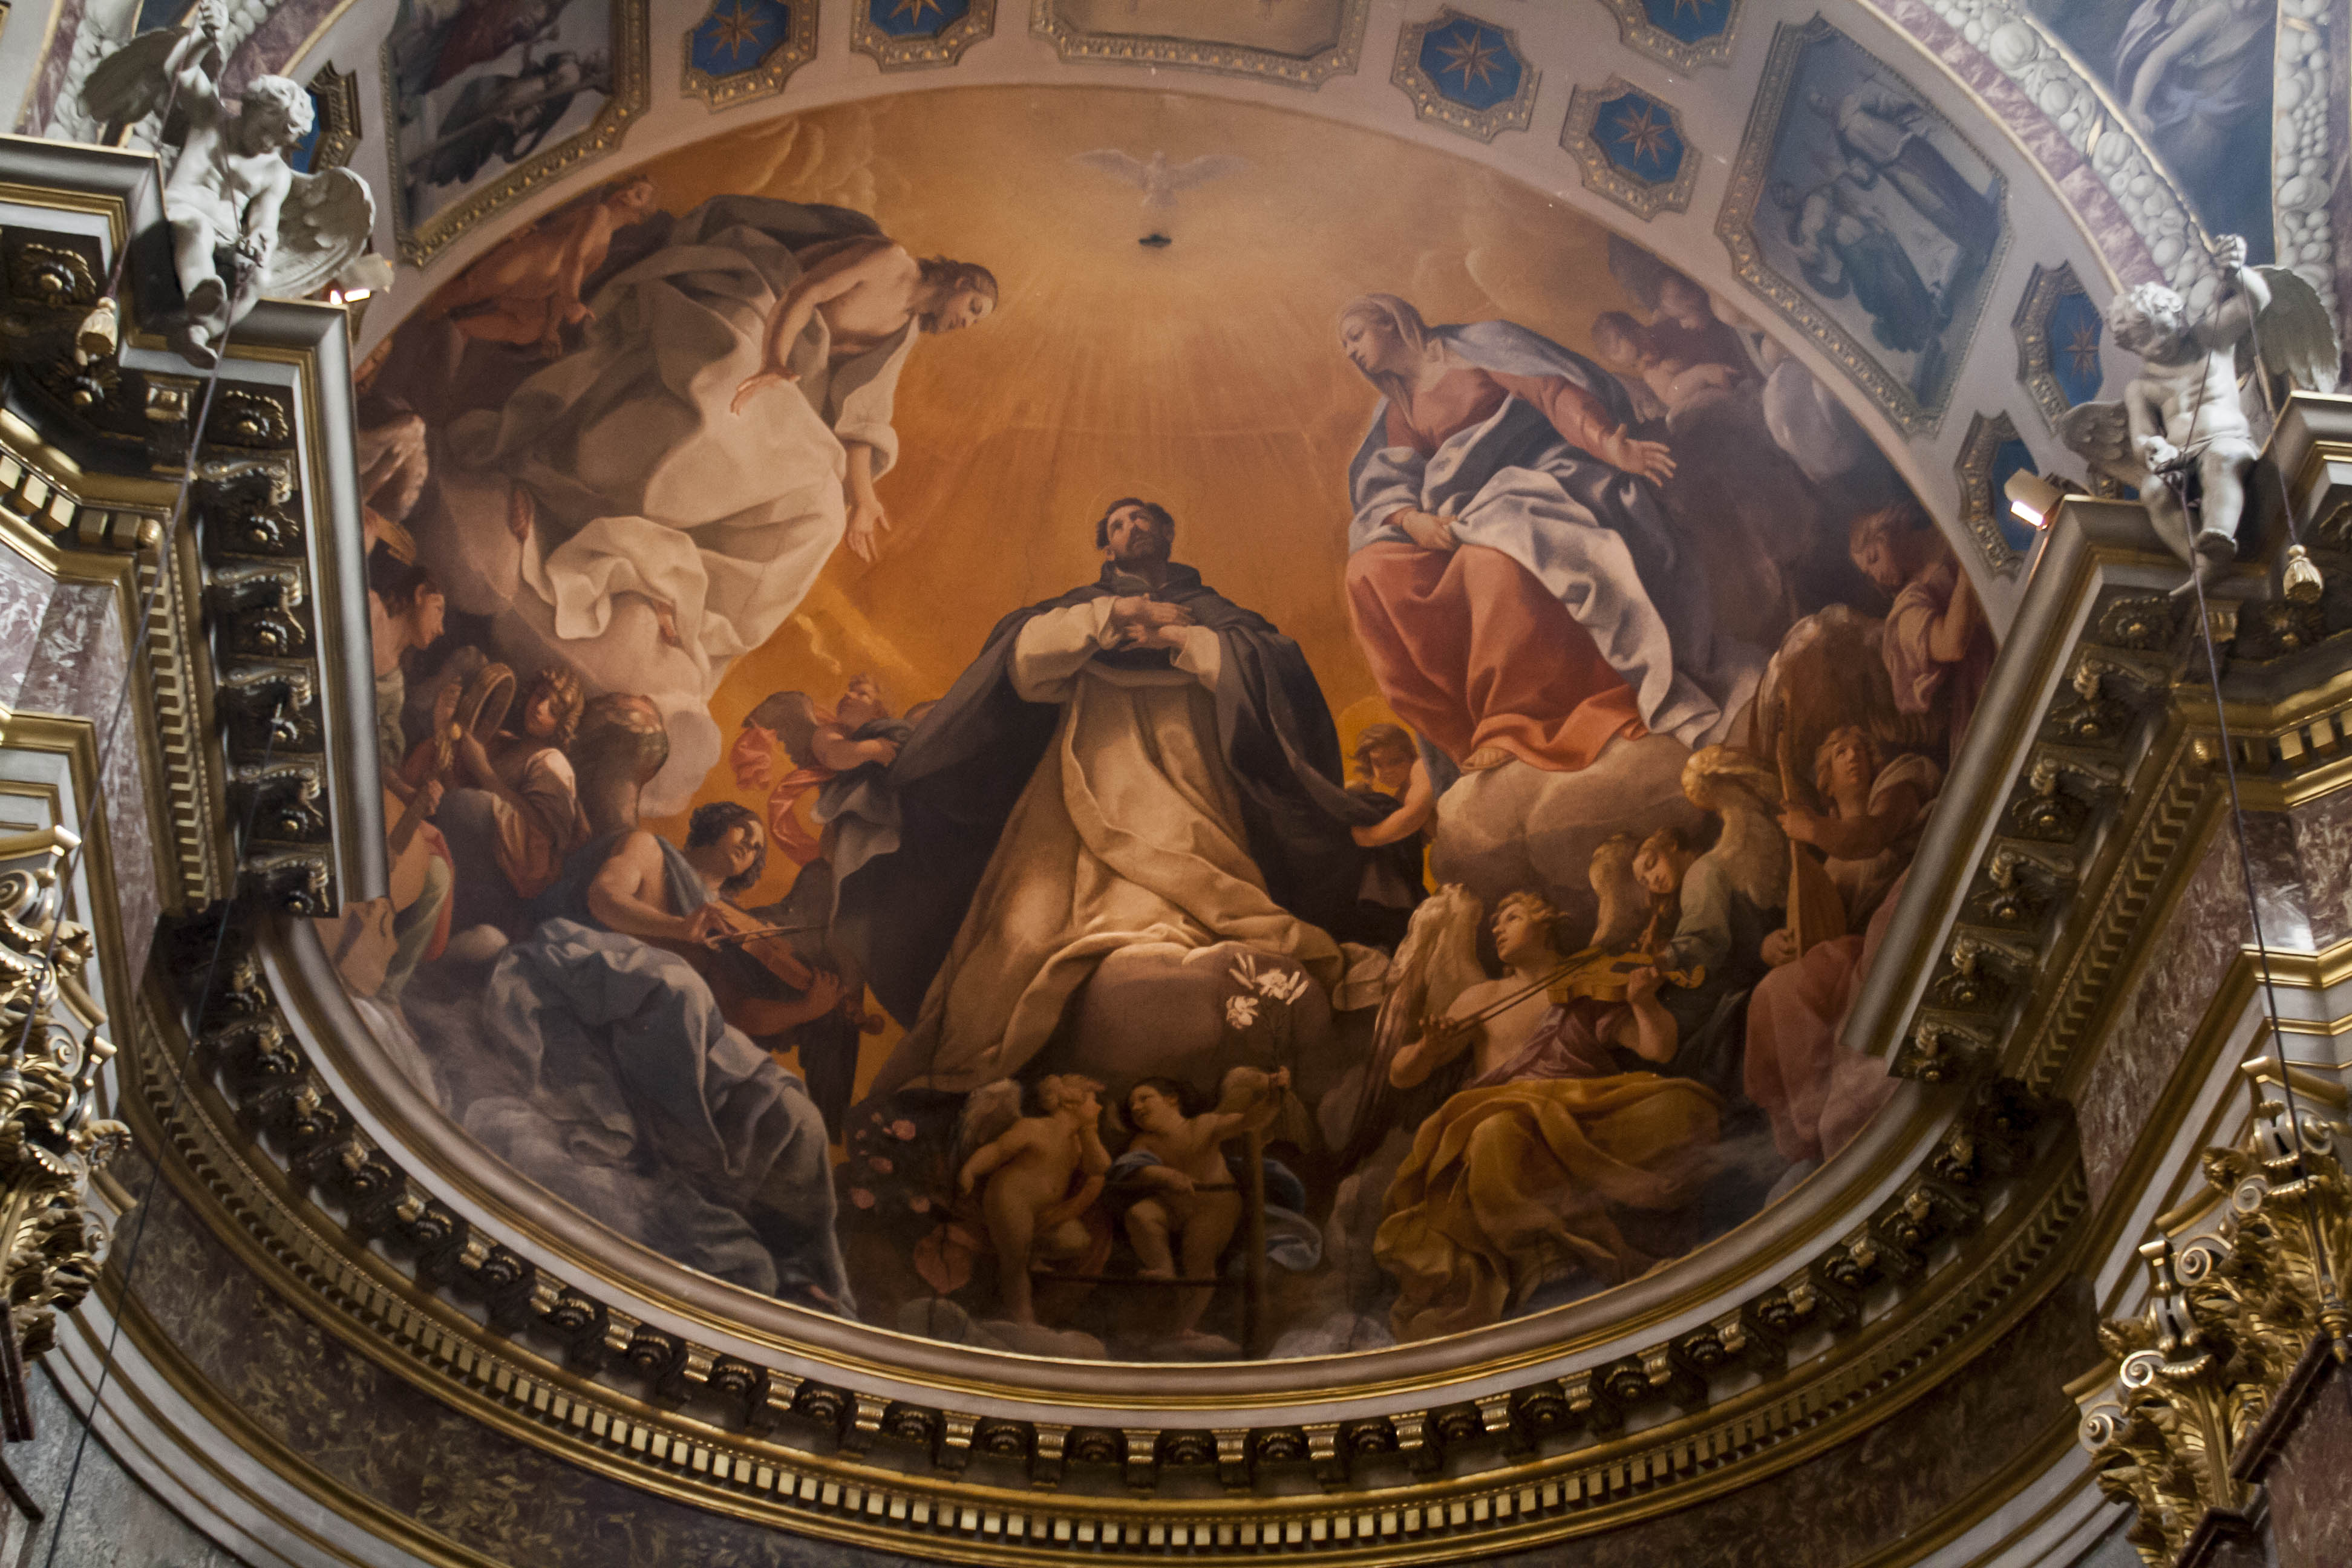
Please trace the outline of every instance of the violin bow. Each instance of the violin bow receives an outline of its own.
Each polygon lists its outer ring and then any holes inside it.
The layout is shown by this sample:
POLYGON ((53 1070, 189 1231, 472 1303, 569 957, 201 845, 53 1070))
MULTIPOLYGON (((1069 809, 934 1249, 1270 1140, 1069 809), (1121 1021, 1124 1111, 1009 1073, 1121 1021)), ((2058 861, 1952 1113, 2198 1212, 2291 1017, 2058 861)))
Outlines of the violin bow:
POLYGON ((752 941, 785 935, 804 933, 826 929, 825 921, 796 925, 773 925, 744 930, 713 933, 702 939, 704 945, 714 948, 735 946, 752 941))

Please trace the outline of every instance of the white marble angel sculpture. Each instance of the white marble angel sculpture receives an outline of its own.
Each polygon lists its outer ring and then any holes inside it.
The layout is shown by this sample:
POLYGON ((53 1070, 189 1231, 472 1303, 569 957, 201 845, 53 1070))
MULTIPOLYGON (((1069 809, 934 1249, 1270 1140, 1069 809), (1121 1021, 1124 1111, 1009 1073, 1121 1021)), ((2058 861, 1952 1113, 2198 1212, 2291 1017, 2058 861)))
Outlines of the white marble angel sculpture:
POLYGON ((2059 434, 2096 472, 2137 489, 2166 542, 2207 582, 2235 556, 2249 477, 2264 437, 2242 402, 2242 382, 2252 374, 2267 405, 2273 375, 2306 391, 2334 391, 2339 350, 2324 305, 2310 285, 2287 268, 2247 267, 2244 238, 2226 236, 2215 248, 2221 280, 2219 301, 2203 321, 2191 322, 2181 296, 2158 283, 2142 283, 2112 300, 2106 317, 2116 343, 2144 362, 2119 402, 2083 404, 2059 419, 2059 434), (2183 475, 2190 483, 2177 490, 2168 477, 2183 475))
POLYGON ((312 129, 314 111, 307 90, 289 79, 264 74, 249 81, 235 111, 223 101, 218 82, 224 65, 221 0, 203 0, 186 26, 142 34, 99 65, 81 92, 84 109, 111 129, 163 115, 154 142, 165 164, 164 211, 185 306, 167 331, 173 349, 199 368, 213 366, 228 334, 262 296, 305 297, 323 286, 363 250, 374 222, 373 196, 362 180, 347 168, 298 174, 283 156, 312 129))

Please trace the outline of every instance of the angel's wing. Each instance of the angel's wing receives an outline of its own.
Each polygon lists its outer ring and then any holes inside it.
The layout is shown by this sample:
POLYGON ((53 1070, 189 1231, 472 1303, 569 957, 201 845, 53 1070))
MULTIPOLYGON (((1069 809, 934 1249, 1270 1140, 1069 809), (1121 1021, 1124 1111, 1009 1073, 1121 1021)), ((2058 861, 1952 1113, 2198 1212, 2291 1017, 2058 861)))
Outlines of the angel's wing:
POLYGON ((2094 402, 2077 405, 2059 416, 2053 425, 2063 443, 2084 460, 2095 473, 2145 492, 2151 482, 2133 446, 2127 414, 2122 402, 2094 402))
POLYGON ((1099 149, 1073 154, 1070 161, 1111 174, 1140 188, 1148 184, 1148 167, 1143 162, 1122 151, 1115 149, 1099 149))
POLYGON ((1247 160, 1237 155, 1217 154, 1198 157, 1171 168, 1169 181, 1171 189, 1179 191, 1192 188, 1216 179, 1243 172, 1250 166, 1247 160))
POLYGON ((304 299, 323 288, 364 249, 376 220, 373 195, 363 180, 349 168, 333 168, 313 174, 296 174, 279 216, 276 246, 270 255, 264 293, 279 298, 304 299))
POLYGON ((121 127, 135 124, 161 110, 170 94, 171 78, 166 69, 171 55, 189 35, 187 26, 158 29, 140 34, 96 64, 79 92, 82 109, 107 129, 110 141, 121 127))
POLYGON ((2254 334, 2263 369, 2272 376, 2283 378, 2288 389, 2333 394, 2338 384, 2341 353, 2335 330, 2322 298, 2302 276, 2288 268, 2266 266, 2255 268, 2268 286, 2272 302, 2256 318, 2254 334))
POLYGON ((957 1125, 956 1158, 959 1167, 974 1151, 999 1136, 1021 1116, 1023 1090, 1019 1081, 1008 1078, 992 1081, 970 1093, 961 1110, 957 1125))
POLYGON ((1381 1005, 1374 1026, 1373 1047, 1354 1120, 1342 1155, 1343 1165, 1360 1158, 1381 1141, 1398 1113, 1401 1095, 1390 1083, 1390 1068, 1398 1053, 1417 1036, 1423 1019, 1448 1010, 1465 989, 1487 978, 1478 960, 1477 940, 1484 913, 1482 903, 1460 884, 1445 884, 1415 910, 1390 971, 1392 987, 1381 1005))
POLYGON ((772 692, 746 716, 745 724, 759 726, 775 735, 795 765, 803 768, 813 763, 813 743, 815 732, 823 721, 813 700, 799 690, 772 692))

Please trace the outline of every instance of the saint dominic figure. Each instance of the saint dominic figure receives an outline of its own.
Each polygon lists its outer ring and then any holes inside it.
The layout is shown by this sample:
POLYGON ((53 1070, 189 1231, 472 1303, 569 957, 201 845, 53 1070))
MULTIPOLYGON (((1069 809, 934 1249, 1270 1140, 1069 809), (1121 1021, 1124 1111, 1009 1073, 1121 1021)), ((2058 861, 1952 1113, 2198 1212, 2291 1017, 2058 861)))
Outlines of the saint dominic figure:
POLYGON ((1361 905, 1372 856, 1349 836, 1386 813, 1346 790, 1334 721, 1298 645, 1170 559, 1176 524, 1158 504, 1129 499, 1095 525, 1107 561, 1098 581, 1007 616, 948 695, 925 714, 877 787, 831 823, 840 886, 835 936, 857 956, 879 1001, 911 1026, 871 1088, 877 1095, 908 1086, 961 1093, 1017 1072, 1048 1040, 1070 999, 1108 952, 1140 942, 1198 949, 1228 941, 1293 959, 1331 993, 1371 956, 1341 941, 1377 913, 1361 905))

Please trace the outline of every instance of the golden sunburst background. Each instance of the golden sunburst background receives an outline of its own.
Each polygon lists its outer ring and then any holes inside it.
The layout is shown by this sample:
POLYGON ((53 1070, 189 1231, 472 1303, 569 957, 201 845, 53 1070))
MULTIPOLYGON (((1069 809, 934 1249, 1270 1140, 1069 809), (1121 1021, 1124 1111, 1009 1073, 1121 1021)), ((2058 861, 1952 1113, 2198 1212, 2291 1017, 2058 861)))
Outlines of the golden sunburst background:
MULTIPOLYGON (((899 384, 896 420, 902 457, 878 486, 892 526, 875 564, 838 552, 794 619, 764 647, 735 664, 711 709, 725 735, 769 692, 797 688, 829 702, 850 673, 873 670, 898 706, 943 693, 1005 612, 1095 578, 1092 520, 1129 492, 1161 500, 1179 518, 1178 555, 1229 596, 1267 616, 1301 643, 1346 735, 1386 715, 1349 633, 1341 592, 1349 515, 1345 473, 1378 396, 1337 351, 1335 321, 1347 300, 1369 289, 1405 294, 1434 322, 1505 316, 1589 353, 1591 320, 1603 310, 1636 308, 1608 270, 1606 230, 1543 194, 1434 151, 1277 110, 1169 93, 1022 88, 956 89, 809 112, 715 139, 646 164, 673 213, 725 192, 836 203, 867 212, 909 249, 984 263, 1003 289, 997 312, 980 327, 919 343, 899 384), (1170 161, 1236 154, 1250 166, 1181 194, 1173 209, 1147 209, 1137 187, 1071 159, 1103 147, 1170 161)), ((698 798, 752 798, 720 768, 698 798)), ((791 873, 778 867, 751 899, 777 897, 791 873)))

